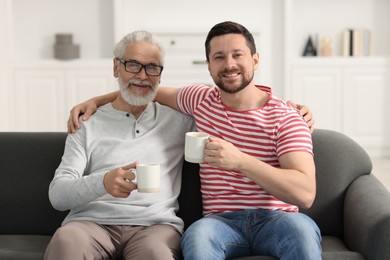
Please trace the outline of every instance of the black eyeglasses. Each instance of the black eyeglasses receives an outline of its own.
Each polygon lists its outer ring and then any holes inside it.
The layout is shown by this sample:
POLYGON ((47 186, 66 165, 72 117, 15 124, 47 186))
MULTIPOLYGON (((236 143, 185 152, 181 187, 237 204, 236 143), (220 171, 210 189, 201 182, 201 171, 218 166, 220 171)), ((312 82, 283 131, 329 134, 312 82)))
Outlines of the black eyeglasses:
POLYGON ((115 59, 119 60, 122 64, 124 64, 125 71, 129 72, 130 73, 135 73, 135 74, 139 73, 142 69, 143 68, 145 68, 145 73, 150 76, 159 76, 161 73, 163 69, 163 66, 158 65, 154 64, 143 64, 133 60, 127 61, 117 58, 115 59))

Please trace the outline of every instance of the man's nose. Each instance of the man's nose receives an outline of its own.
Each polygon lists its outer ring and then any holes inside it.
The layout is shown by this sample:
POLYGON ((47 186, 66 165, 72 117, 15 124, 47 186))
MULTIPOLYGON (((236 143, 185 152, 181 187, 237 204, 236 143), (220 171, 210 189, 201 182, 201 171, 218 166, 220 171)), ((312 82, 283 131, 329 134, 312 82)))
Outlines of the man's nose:
POLYGON ((146 73, 146 68, 144 67, 142 67, 140 71, 141 72, 139 72, 136 74, 137 78, 141 79, 145 79, 149 77, 148 76, 146 73))
POLYGON ((236 65, 236 60, 232 57, 229 56, 225 58, 225 66, 229 69, 234 68, 236 65))

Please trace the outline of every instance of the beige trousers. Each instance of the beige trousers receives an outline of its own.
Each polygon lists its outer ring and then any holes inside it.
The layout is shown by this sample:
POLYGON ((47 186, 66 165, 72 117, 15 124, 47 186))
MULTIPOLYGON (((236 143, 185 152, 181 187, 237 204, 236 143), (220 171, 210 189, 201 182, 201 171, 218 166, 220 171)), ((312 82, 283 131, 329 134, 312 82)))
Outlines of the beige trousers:
POLYGON ((181 235, 173 226, 163 224, 150 226, 120 226, 100 225, 93 222, 85 221, 74 221, 66 224, 58 229, 53 236, 46 250, 44 259, 67 260, 111 259, 130 259, 134 260, 141 259, 159 259, 163 260, 170 259, 181 259, 180 239, 181 235))

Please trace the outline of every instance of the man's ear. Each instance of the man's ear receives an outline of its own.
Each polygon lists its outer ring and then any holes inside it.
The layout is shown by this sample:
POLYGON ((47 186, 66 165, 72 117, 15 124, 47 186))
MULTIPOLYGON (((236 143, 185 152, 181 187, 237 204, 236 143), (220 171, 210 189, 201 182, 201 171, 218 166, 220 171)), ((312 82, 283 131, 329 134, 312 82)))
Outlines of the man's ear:
POLYGON ((113 76, 116 78, 120 77, 119 76, 119 70, 118 66, 119 67, 117 63, 117 61, 114 57, 113 62, 113 76))
POLYGON ((253 56, 253 63, 254 69, 257 69, 259 67, 260 61, 259 53, 257 51, 253 56))

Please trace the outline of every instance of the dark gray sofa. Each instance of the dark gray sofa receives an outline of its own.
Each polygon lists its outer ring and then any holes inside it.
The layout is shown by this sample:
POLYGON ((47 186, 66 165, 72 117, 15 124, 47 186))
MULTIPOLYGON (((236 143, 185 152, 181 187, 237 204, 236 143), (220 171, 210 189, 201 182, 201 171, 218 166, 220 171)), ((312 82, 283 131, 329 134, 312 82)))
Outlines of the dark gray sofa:
MULTIPOLYGON (((384 186, 371 174, 372 166, 370 159, 364 150, 347 136, 333 131, 316 129, 313 135, 314 149, 317 172, 317 196, 313 207, 304 212, 313 218, 320 227, 323 237, 323 259, 371 259, 381 260, 390 259, 390 195, 384 186)), ((67 212, 58 212, 52 208, 48 199, 48 186, 61 159, 66 133, 42 133, 2 132, 0 136, 0 259, 42 259, 45 248, 55 230, 60 224, 67 212)), ((184 219, 186 227, 201 216, 201 203, 199 187, 198 165, 185 163, 183 167, 183 179, 179 215, 184 219)), ((241 259, 275 259, 267 256, 250 256, 241 259)))

